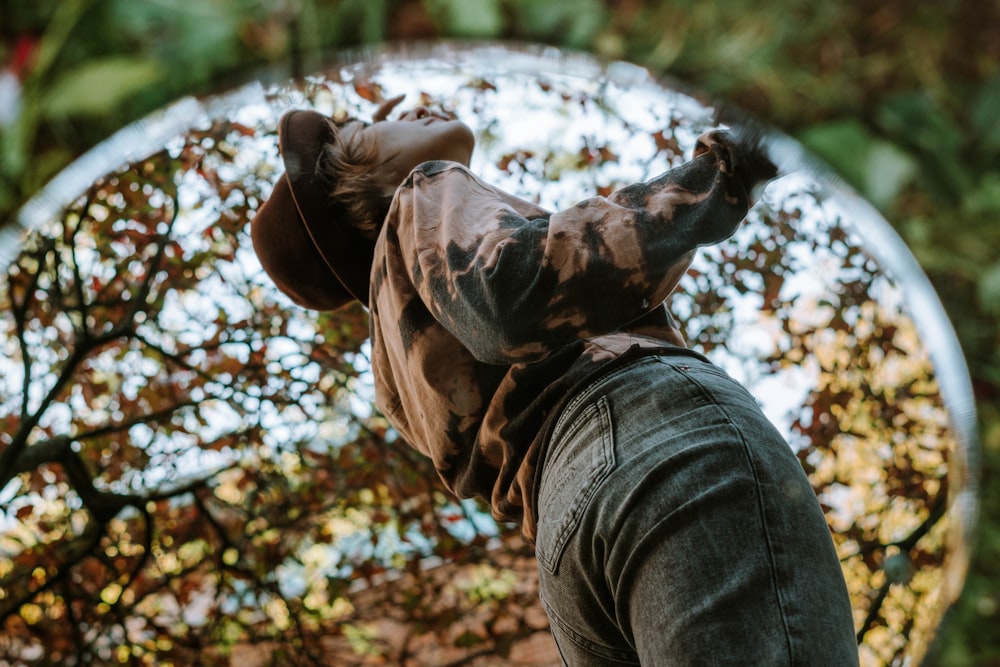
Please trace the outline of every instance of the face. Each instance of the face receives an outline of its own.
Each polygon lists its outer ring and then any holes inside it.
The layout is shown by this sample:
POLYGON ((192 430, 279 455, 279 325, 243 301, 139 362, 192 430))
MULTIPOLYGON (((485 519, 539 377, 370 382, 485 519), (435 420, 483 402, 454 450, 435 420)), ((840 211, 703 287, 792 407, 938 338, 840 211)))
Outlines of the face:
POLYGON ((377 176, 387 194, 391 194, 406 177, 412 169, 422 162, 433 160, 446 160, 458 162, 468 166, 474 146, 474 137, 470 128, 460 121, 421 106, 402 113, 397 120, 385 120, 386 116, 403 98, 399 96, 384 103, 373 116, 374 123, 366 126, 361 123, 348 124, 342 131, 360 132, 364 140, 374 141, 377 148, 380 164, 377 176))

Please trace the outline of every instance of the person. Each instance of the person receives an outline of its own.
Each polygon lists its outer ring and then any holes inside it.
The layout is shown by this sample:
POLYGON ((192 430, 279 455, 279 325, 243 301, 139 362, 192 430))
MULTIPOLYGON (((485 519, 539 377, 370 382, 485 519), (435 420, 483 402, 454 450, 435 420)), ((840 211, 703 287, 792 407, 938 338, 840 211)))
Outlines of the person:
POLYGON ((357 300, 369 308, 372 362, 378 407, 406 441, 431 459, 444 482, 459 497, 482 497, 498 520, 518 522, 537 552, 542 600, 562 660, 568 665, 852 665, 858 662, 851 607, 839 562, 819 504, 797 459, 745 389, 685 343, 665 304, 699 247, 720 242, 735 232, 762 186, 777 173, 762 151, 725 129, 702 134, 690 160, 658 176, 553 213, 478 179, 469 168, 475 141, 469 126, 448 115, 419 106, 388 120, 402 96, 381 104, 370 124, 354 119, 337 123, 313 110, 290 110, 279 121, 279 143, 286 171, 252 222, 252 242, 266 273, 296 304, 323 311, 357 300))

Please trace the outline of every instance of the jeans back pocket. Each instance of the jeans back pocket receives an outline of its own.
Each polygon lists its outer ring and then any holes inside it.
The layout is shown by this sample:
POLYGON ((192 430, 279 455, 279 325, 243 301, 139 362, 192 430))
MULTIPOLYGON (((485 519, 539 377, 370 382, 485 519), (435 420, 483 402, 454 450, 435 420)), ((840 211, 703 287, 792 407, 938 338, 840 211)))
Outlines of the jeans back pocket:
POLYGON ((615 457, 611 413, 607 398, 602 396, 575 410, 568 422, 558 424, 554 431, 543 466, 538 498, 538 525, 536 539, 536 554, 539 562, 550 574, 555 574, 568 541, 578 527, 585 512, 604 481, 615 466, 615 457))

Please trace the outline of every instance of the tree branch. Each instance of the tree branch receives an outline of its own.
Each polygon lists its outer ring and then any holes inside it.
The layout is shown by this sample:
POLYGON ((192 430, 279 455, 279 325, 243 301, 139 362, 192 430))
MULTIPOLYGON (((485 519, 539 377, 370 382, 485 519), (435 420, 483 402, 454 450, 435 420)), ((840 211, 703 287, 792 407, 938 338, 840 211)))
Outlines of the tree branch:
MULTIPOLYGON (((29 436, 51 404, 69 382, 82 362, 94 351, 117 339, 134 334, 134 321, 139 312, 148 306, 147 302, 155 276, 164 257, 170 230, 178 217, 178 208, 174 200, 173 211, 167 233, 158 235, 156 253, 149 263, 146 275, 138 290, 127 316, 118 325, 101 335, 93 336, 86 324, 87 306, 80 286, 77 290, 81 314, 83 321, 73 349, 51 388, 42 399, 32 415, 29 408, 29 395, 31 383, 31 363, 32 357, 26 337, 26 318, 31 296, 38 287, 40 276, 46 263, 45 256, 54 251, 55 239, 46 239, 35 254, 38 267, 32 276, 31 283, 19 304, 12 297, 12 309, 15 319, 24 368, 24 378, 22 384, 22 404, 20 425, 10 444, 0 455, 0 489, 13 478, 15 469, 23 467, 17 462, 27 447, 29 436)), ((74 276, 79 284, 81 275, 74 258, 74 276)), ((54 285, 58 285, 58 276, 53 275, 54 285)))
POLYGON ((65 436, 59 436, 28 447, 18 459, 11 476, 34 470, 44 463, 57 463, 62 466, 72 487, 76 490, 87 510, 100 520, 104 521, 109 520, 128 505, 143 511, 146 503, 176 497, 202 487, 213 477, 232 466, 217 469, 206 475, 174 488, 151 494, 124 494, 100 490, 94 484, 93 477, 79 453, 72 449, 73 439, 65 436))
MULTIPOLYGON (((90 338, 81 345, 74 348, 52 386, 41 401, 36 411, 22 419, 17 432, 8 446, 0 455, 0 489, 18 473, 14 471, 20 467, 17 462, 26 449, 29 436, 51 404, 69 382, 83 360, 94 350, 120 337, 122 332, 114 330, 101 336, 90 338)), ((22 399, 27 402, 27 391, 22 399)))
MULTIPOLYGON (((926 519, 905 539, 884 546, 897 546, 902 554, 908 554, 917 544, 945 514, 947 504, 946 499, 947 493, 942 493, 937 496, 926 519)), ((888 576, 870 606, 866 617, 857 634, 857 640, 860 645, 864 636, 878 617, 881 607, 885 600, 892 584, 896 582, 888 576)))
POLYGON ((156 236, 156 252, 147 266, 147 271, 135 297, 126 320, 131 328, 139 312, 151 304, 147 303, 154 281, 166 252, 167 245, 170 239, 170 235, 179 216, 179 208, 175 197, 171 197, 172 207, 172 213, 165 232, 156 236))
MULTIPOLYGON (((61 561, 56 568, 56 575, 47 578, 38 588, 31 588, 29 584, 26 592, 19 594, 15 591, 14 578, 10 577, 0 580, 0 587, 7 592, 7 596, 0 600, 0 626, 11 615, 37 595, 53 587, 67 576, 70 568, 84 558, 92 549, 98 545, 103 534, 104 524, 91 520, 87 524, 81 534, 65 542, 45 545, 47 551, 56 551, 52 559, 61 561)), ((12 573, 18 573, 16 568, 12 573)))
POLYGON ((85 441, 128 430, 137 425, 155 422, 166 417, 183 408, 199 405, 199 401, 189 400, 179 402, 167 408, 137 416, 130 420, 112 423, 78 434, 73 438, 77 441, 85 441))
MULTIPOLYGON (((88 325, 89 308, 85 296, 82 275, 76 249, 76 241, 80 226, 80 222, 87 216, 93 203, 94 189, 93 187, 88 191, 87 200, 82 209, 83 213, 71 229, 68 242, 71 249, 72 267, 75 294, 77 301, 77 309, 80 315, 80 322, 78 331, 81 336, 88 337, 92 334, 88 325)), ((64 221, 64 225, 69 224, 64 221)))
MULTIPOLYGON (((43 267, 45 263, 44 258, 51 249, 52 242, 39 241, 43 245, 33 253, 37 266, 31 277, 30 283, 25 289, 19 304, 16 299, 16 292, 13 288, 13 279, 8 271, 7 278, 11 302, 11 311, 15 321, 18 343, 21 351, 23 371, 22 390, 21 421, 23 422, 28 418, 29 392, 31 381, 31 357, 26 337, 27 323, 27 311, 33 295, 38 287, 43 267)), ((17 264, 19 270, 27 272, 23 264, 17 264)), ((0 456, 0 471, 3 471, 3 458, 0 456)))
POLYGON ((947 507, 947 493, 937 495, 928 516, 906 539, 892 543, 905 553, 911 551, 917 544, 945 514, 947 507))
POLYGON ((889 592, 892 582, 887 578, 870 606, 867 614, 856 635, 856 640, 859 646, 879 615, 881 607, 889 592))

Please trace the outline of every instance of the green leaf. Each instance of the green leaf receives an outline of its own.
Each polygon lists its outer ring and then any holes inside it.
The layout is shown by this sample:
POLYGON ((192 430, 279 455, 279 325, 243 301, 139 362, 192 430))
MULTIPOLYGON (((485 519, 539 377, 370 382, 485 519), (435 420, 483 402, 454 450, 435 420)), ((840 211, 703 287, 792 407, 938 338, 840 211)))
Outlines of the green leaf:
POLYGON ((915 176, 919 170, 917 162, 904 151, 891 143, 877 138, 857 120, 843 120, 810 128, 799 138, 806 146, 831 165, 848 182, 879 207, 887 206, 915 176))
POLYGON ((993 153, 1000 151, 1000 106, 1000 75, 983 86, 973 104, 971 115, 973 125, 979 136, 976 143, 988 152, 993 153))
MULTIPOLYGON (((911 93, 892 97, 878 110, 877 121, 899 144, 916 147, 921 153, 921 167, 928 190, 954 204, 968 196, 975 186, 977 168, 975 162, 976 155, 969 155, 965 147, 967 142, 961 128, 961 120, 950 115, 933 99, 926 93, 911 93)), ((987 97, 986 107, 990 108, 992 101, 987 97)))
POLYGON ((519 0, 515 6, 519 17, 519 21, 525 33, 535 38, 550 40, 561 45, 577 48, 582 48, 588 45, 606 24, 607 16, 603 3, 593 0, 579 0, 573 3, 553 2, 537 2, 537 0, 519 0))
POLYGON ((137 92, 160 81, 162 77, 161 69, 156 62, 150 59, 137 59, 122 57, 113 57, 90 61, 78 67, 66 71, 56 82, 44 99, 42 105, 44 115, 49 118, 73 116, 98 116, 112 111, 137 92))
POLYGON ((448 34, 471 37, 496 37, 502 32, 503 22, 498 0, 436 0, 434 4, 437 11, 442 17, 443 26, 448 34))
POLYGON ((973 214, 978 214, 995 216, 1000 213, 1000 172, 992 171, 982 175, 977 182, 975 187, 968 192, 962 203, 963 210, 973 214))
POLYGON ((870 148, 871 136, 867 129, 856 120, 842 120, 815 126, 806 130, 799 138, 803 144, 832 166, 843 178, 853 185, 860 188, 865 180, 864 160, 870 148))
POLYGON ((919 146, 929 152, 950 154, 960 150, 962 143, 962 137, 956 122, 945 113, 926 93, 913 93, 894 96, 885 102, 878 112, 878 122, 891 135, 899 138, 907 143, 919 146))
POLYGON ((995 314, 1000 314, 1000 261, 989 268, 980 279, 978 285, 978 296, 980 304, 984 311, 995 314))
POLYGON ((918 166, 915 160, 894 145, 883 141, 873 141, 866 157, 863 189, 873 204, 880 208, 885 208, 914 177, 918 171, 918 166))

